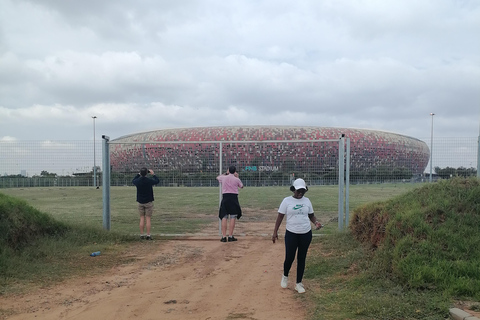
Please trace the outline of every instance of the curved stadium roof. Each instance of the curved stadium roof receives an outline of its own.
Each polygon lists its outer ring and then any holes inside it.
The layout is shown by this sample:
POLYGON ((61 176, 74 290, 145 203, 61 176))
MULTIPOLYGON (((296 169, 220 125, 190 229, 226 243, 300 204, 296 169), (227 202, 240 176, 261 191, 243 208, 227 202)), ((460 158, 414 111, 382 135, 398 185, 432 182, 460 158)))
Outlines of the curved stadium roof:
MULTIPOLYGON (((351 128, 303 126, 221 126, 219 127, 203 127, 164 129, 132 134, 112 140, 115 144, 111 155, 113 167, 126 167, 125 159, 129 157, 138 165, 148 157, 148 159, 159 157, 160 153, 149 155, 145 148, 140 154, 138 150, 138 145, 132 145, 131 142, 160 142, 227 141, 232 142, 282 140, 337 140, 343 133, 351 142, 351 169, 364 170, 380 166, 386 166, 394 168, 408 168, 414 175, 423 173, 429 159, 429 149, 425 142, 415 138, 395 133, 376 130, 351 128), (119 145, 123 141, 131 144, 119 145)), ((315 157, 335 157, 330 149, 318 148, 314 150, 305 150, 299 151, 308 154, 316 153, 315 157)), ((244 149, 235 151, 241 159, 243 153, 248 152, 244 149)), ((187 147, 180 146, 175 148, 179 152, 187 147)), ((279 152, 279 160, 283 156, 279 152)), ((259 154, 260 158, 265 155, 259 154)), ((313 158, 308 157, 309 161, 313 158)))

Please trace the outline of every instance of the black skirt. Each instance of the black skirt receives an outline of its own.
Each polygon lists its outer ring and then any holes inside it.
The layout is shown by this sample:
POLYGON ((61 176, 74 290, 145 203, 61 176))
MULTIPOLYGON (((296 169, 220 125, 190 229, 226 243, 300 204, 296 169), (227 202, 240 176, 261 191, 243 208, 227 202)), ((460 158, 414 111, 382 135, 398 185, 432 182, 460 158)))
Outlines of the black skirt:
POLYGON ((222 199, 221 204, 219 210, 219 218, 222 219, 227 215, 237 215, 237 220, 238 218, 239 220, 242 215, 242 211, 238 200, 238 194, 226 193, 222 195, 222 199))

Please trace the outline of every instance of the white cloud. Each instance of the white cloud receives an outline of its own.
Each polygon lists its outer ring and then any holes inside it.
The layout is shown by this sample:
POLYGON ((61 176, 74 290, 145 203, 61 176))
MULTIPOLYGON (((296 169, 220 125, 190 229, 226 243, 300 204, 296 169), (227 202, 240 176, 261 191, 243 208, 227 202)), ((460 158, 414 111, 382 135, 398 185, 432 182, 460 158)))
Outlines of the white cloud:
POLYGON ((480 32, 480 4, 476 1, 355 1, 306 1, 266 0, 253 2, 212 0, 179 2, 144 0, 133 3, 129 1, 101 2, 90 0, 80 2, 18 0, 0 0, 0 136, 22 139, 91 139, 92 115, 98 116, 96 123, 99 134, 107 134, 113 138, 135 132, 165 128, 216 125, 246 125, 277 124, 361 127, 386 130, 419 137, 429 136, 429 112, 436 112, 437 132, 444 136, 476 136, 478 131, 480 63, 480 43, 471 40, 480 32))
POLYGON ((13 137, 7 136, 3 136, 5 137, 1 137, 0 140, 0 141, 5 142, 12 141, 16 141, 17 139, 13 137))

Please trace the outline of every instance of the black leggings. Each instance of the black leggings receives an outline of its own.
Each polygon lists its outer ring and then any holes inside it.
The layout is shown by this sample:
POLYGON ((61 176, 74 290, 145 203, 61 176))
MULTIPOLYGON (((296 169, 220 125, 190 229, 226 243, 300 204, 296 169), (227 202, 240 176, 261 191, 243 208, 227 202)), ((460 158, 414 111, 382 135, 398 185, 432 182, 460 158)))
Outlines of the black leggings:
POLYGON ((304 234, 299 234, 293 233, 287 230, 285 236, 285 242, 286 254, 284 264, 284 275, 288 276, 291 267, 295 258, 296 252, 298 247, 297 262, 297 270, 296 283, 302 282, 303 277, 305 268, 305 264, 307 252, 312 239, 312 230, 304 234))

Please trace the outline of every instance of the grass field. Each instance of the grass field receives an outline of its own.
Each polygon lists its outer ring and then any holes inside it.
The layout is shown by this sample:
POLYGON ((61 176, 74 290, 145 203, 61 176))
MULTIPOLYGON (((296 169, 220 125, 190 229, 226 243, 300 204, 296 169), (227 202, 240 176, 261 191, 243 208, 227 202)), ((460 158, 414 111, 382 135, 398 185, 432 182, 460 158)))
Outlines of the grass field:
MULTIPOLYGON (((197 232, 201 231, 205 226, 218 221, 219 190, 215 187, 197 187, 193 188, 171 187, 155 187, 154 191, 155 197, 155 214, 152 219, 152 234, 179 234, 197 232)), ((23 188, 1 189, 0 192, 25 200, 31 205, 41 211, 49 214, 58 220, 80 226, 102 227, 103 213, 102 190, 89 187, 66 187, 62 188, 23 188)), ((244 214, 238 223, 257 221, 275 221, 278 207, 284 197, 292 194, 286 187, 246 187, 240 191, 239 198, 244 214)), ((111 230, 128 234, 138 234, 138 218, 136 208, 135 187, 111 187, 111 230)), ((419 186, 415 184, 387 184, 383 185, 356 185, 350 187, 350 210, 368 202, 385 200, 419 186)), ((312 186, 306 195, 312 202, 317 216, 324 224, 333 218, 338 217, 338 186, 312 186)), ((327 228, 321 232, 328 232, 337 227, 336 223, 329 223, 327 228)))

